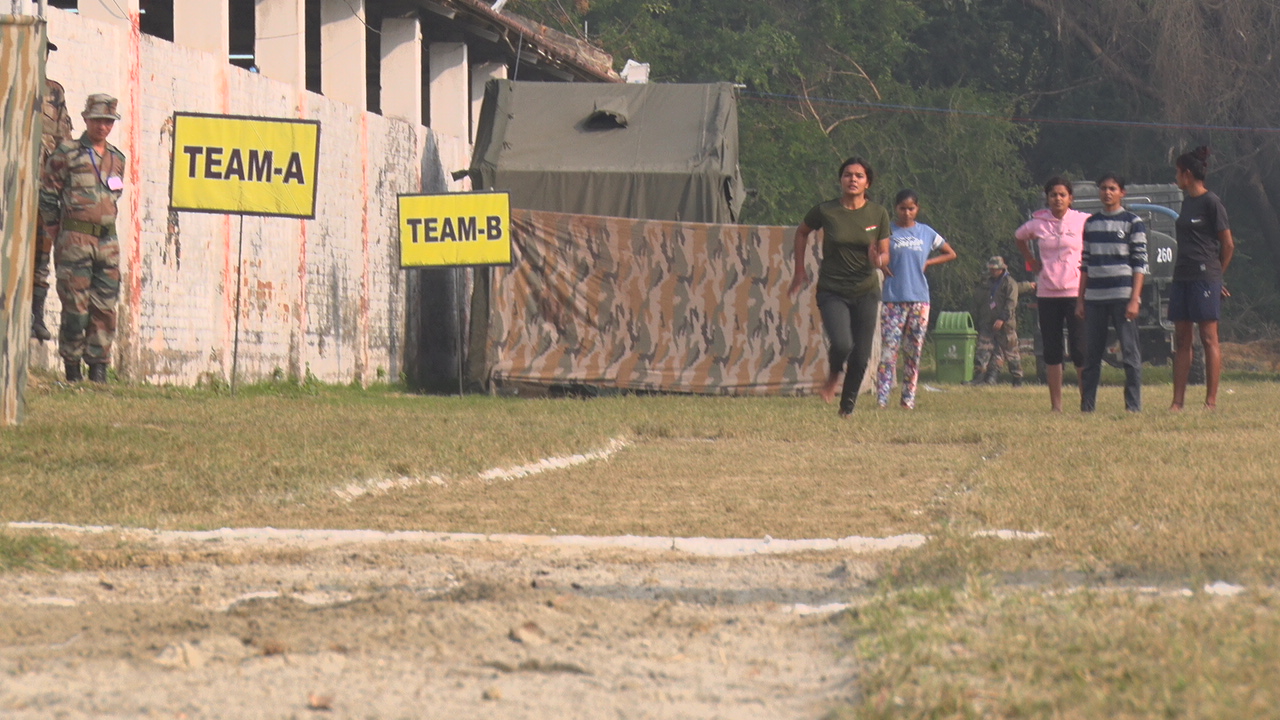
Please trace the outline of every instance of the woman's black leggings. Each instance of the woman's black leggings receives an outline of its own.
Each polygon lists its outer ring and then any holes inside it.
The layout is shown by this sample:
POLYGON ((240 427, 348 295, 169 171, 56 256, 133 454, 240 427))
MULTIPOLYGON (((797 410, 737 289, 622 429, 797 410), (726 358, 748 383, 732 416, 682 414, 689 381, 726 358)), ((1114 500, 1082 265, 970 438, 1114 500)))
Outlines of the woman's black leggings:
POLYGON ((876 323, 880 313, 881 291, 877 290, 849 298, 830 292, 818 291, 817 300, 825 332, 829 341, 829 372, 833 375, 844 369, 845 375, 840 403, 840 412, 847 413, 852 411, 868 364, 875 333, 876 323))
POLYGON ((1061 365, 1068 356, 1077 369, 1084 364, 1084 346, 1081 320, 1075 314, 1077 298, 1042 298, 1037 298, 1038 315, 1043 345, 1043 358, 1046 365, 1061 365), (1067 333, 1067 341, 1064 346, 1063 337, 1064 326, 1067 333))

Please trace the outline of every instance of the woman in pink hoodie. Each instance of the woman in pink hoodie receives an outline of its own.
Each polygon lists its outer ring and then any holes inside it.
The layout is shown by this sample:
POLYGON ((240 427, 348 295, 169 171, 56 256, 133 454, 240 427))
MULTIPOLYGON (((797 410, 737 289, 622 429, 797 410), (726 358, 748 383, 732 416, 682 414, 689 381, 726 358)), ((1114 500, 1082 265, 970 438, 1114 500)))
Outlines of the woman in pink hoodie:
POLYGON ((1052 410, 1062 412, 1063 361, 1068 352, 1078 372, 1083 362, 1082 334, 1074 311, 1080 284, 1084 224, 1089 214, 1071 209, 1073 189, 1069 181, 1055 175, 1045 184, 1046 208, 1036 211, 1031 220, 1019 227, 1015 234, 1019 248, 1028 270, 1037 273, 1036 284, 1039 323, 1043 340, 1043 352, 1052 410), (1064 325, 1067 331, 1067 347, 1063 342, 1064 325))

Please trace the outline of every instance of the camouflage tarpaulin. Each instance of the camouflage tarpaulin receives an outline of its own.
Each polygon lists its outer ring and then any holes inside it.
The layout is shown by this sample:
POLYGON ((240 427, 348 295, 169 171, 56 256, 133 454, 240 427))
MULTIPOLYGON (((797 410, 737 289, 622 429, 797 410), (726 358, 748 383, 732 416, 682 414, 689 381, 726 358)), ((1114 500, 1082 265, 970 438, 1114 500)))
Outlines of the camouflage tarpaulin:
MULTIPOLYGON (((810 393, 826 373, 826 345, 815 304, 813 282, 793 301, 786 292, 792 273, 792 228, 718 225, 625 219, 513 210, 513 234, 516 250, 514 267, 494 269, 488 293, 481 292, 473 317, 488 322, 486 347, 473 346, 472 368, 492 381, 533 383, 542 385, 581 384, 621 389, 745 395, 810 393)), ((811 254, 808 271, 816 279, 817 261, 811 254)))
POLYGON ((40 132, 40 106, 44 85, 43 51, 44 20, 35 16, 17 15, 0 15, 0 426, 11 425, 21 420, 23 390, 26 386, 36 217, 36 199, 39 186, 38 167, 40 132))

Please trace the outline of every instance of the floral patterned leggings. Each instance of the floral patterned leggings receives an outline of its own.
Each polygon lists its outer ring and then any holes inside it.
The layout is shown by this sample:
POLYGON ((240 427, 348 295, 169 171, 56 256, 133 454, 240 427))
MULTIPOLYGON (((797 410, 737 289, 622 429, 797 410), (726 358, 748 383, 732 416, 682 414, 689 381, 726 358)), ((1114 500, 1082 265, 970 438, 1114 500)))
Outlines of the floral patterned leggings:
POLYGON ((899 348, 903 348, 904 364, 901 403, 904 408, 914 409, 919 370, 919 362, 928 326, 930 304, 925 302, 899 303, 887 302, 882 304, 881 333, 882 352, 877 374, 877 400, 880 407, 887 406, 896 368, 899 348))

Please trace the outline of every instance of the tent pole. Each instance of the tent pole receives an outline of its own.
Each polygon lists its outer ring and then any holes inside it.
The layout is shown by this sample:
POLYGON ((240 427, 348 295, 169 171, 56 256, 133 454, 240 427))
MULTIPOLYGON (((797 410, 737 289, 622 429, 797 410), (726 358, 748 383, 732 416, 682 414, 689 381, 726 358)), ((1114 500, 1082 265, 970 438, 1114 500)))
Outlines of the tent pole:
POLYGON ((464 298, 464 291, 463 282, 465 278, 462 266, 454 266, 455 280, 455 291, 457 298, 457 333, 458 337, 457 346, 457 360, 458 390, 459 398, 463 397, 464 392, 463 381, 463 345, 464 339, 462 302, 464 298))
POLYGON ((237 383, 238 355, 241 306, 242 270, 243 262, 243 233, 244 215, 240 214, 236 280, 235 307, 233 350, 232 365, 230 383, 230 391, 232 396, 236 395, 237 383))

